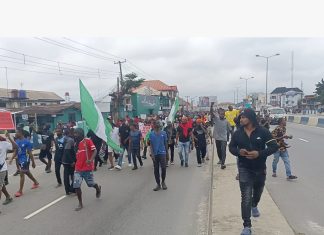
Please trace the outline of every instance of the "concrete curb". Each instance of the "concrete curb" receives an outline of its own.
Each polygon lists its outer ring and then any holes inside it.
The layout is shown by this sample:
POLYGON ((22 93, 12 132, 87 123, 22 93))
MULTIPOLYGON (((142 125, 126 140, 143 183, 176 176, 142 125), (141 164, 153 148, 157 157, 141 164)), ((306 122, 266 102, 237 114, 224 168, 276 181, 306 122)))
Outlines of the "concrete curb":
POLYGON ((319 127, 324 128, 324 117, 305 116, 301 116, 289 115, 287 119, 288 121, 288 122, 305 125, 319 127))
MULTIPOLYGON (((242 223, 240 207, 241 197, 238 182, 235 178, 237 172, 236 159, 235 157, 228 153, 227 162, 227 167, 225 170, 221 170, 216 160, 217 156, 215 155, 213 180, 212 197, 212 234, 217 235, 231 235, 240 234, 242 227, 242 223)), ((293 235, 295 234, 280 211, 265 187, 259 207, 261 212, 261 217, 256 219, 252 217, 253 231, 253 235, 293 235)))

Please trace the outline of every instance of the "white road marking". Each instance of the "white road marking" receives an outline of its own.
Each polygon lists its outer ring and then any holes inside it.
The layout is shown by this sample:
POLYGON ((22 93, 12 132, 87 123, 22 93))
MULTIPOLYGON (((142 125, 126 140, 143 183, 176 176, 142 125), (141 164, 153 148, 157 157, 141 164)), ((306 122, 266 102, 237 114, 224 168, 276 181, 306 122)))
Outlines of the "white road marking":
POLYGON ((309 141, 301 138, 297 138, 300 140, 304 142, 307 142, 308 144, 309 141))
POLYGON ((58 202, 62 200, 67 196, 65 195, 64 195, 59 198, 48 204, 41 208, 30 214, 23 218, 25 219, 23 220, 27 220, 41 212, 46 209, 50 207, 58 202))

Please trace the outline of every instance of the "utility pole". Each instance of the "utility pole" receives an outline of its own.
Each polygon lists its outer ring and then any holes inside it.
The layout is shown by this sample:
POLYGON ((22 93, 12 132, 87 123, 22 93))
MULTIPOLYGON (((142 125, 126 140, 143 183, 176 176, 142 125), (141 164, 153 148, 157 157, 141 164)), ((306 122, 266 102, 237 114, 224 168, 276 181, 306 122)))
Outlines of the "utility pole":
POLYGON ((292 50, 291 57, 291 88, 295 87, 294 86, 294 76, 293 78, 294 74, 293 75, 294 71, 294 53, 292 50))
POLYGON ((236 93, 234 89, 234 103, 236 106, 236 93))
POLYGON ((186 96, 187 100, 187 105, 186 103, 187 109, 188 112, 189 110, 189 104, 188 106, 190 96, 186 96))
POLYGON ((120 77, 118 78, 117 79, 117 98, 116 100, 117 104, 116 121, 119 119, 119 111, 120 97, 121 99, 120 94, 120 90, 124 90, 122 88, 123 81, 122 68, 121 64, 126 62, 126 58, 124 61, 118 61, 116 62, 115 60, 114 64, 118 64, 119 66, 120 73, 120 77), (121 83, 121 88, 120 86, 121 83))

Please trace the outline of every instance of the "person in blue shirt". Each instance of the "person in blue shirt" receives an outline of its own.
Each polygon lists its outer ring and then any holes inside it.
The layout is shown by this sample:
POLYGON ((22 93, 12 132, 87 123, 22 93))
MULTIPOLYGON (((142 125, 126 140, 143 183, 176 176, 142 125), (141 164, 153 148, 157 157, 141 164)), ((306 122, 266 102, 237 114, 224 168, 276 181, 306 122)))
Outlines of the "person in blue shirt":
POLYGON ((168 152, 167 151, 167 144, 168 140, 167 135, 165 131, 161 131, 161 125, 160 121, 156 121, 154 124, 154 130, 150 132, 150 137, 149 135, 151 151, 151 155, 154 165, 154 171, 155 179, 157 184, 155 188, 152 190, 156 191, 160 190, 162 185, 162 188, 162 189, 166 191, 167 187, 165 183, 166 173, 166 161, 168 152), (160 166, 161 168, 161 177, 160 174, 160 166), (162 177, 162 184, 161 183, 160 177, 161 179, 162 177))
POLYGON ((134 166, 133 166, 132 170, 136 170, 138 169, 137 164, 137 160, 136 160, 137 158, 141 166, 143 166, 143 163, 141 157, 140 152, 143 147, 142 139, 142 135, 140 131, 137 129, 137 125, 134 123, 133 122, 130 126, 130 131, 128 139, 129 139, 129 149, 131 152, 132 157, 134 166))
POLYGON ((33 182, 32 189, 35 189, 39 187, 39 183, 38 182, 31 173, 29 169, 30 161, 32 162, 32 167, 35 168, 36 166, 32 152, 32 145, 30 141, 24 137, 23 131, 22 129, 18 129, 15 136, 16 138, 16 142, 17 146, 18 146, 8 164, 12 164, 13 159, 17 158, 20 170, 20 186, 19 191, 14 196, 18 197, 22 196, 23 192, 24 183, 25 179, 25 175, 27 175, 33 182))

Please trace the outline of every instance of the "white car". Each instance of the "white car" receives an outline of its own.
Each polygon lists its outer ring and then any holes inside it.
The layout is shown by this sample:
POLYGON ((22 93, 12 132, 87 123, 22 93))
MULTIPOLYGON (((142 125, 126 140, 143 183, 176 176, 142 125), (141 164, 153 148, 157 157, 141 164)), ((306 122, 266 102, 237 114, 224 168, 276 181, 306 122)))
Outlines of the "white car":
POLYGON ((270 119, 270 124, 274 125, 278 124, 278 120, 281 118, 286 118, 286 113, 284 109, 283 108, 275 107, 273 108, 269 108, 268 111, 270 119))

